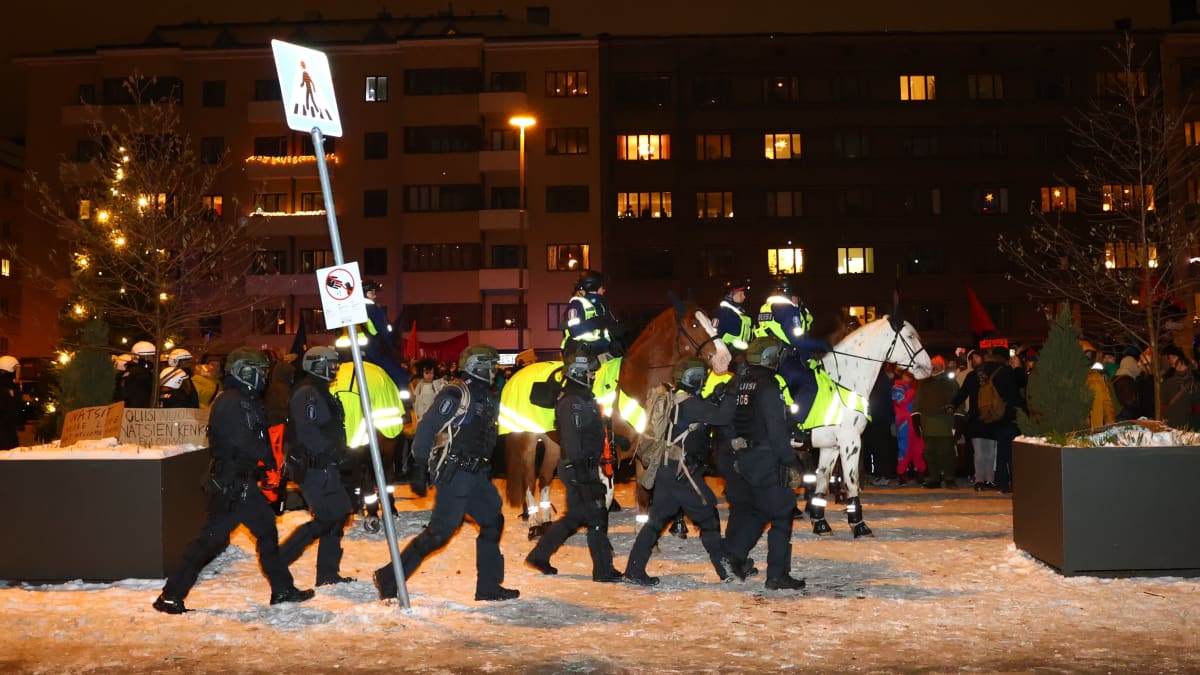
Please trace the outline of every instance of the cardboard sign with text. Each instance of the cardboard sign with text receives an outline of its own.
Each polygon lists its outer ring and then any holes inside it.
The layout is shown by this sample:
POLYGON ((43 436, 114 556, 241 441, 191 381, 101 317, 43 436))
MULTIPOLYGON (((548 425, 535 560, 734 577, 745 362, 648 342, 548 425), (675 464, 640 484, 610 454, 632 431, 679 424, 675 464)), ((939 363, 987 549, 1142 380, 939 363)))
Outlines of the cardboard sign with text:
POLYGON ((143 446, 176 445, 189 444, 202 447, 207 447, 209 411, 204 409, 178 408, 170 409, 132 408, 125 410, 119 440, 122 444, 132 444, 143 446))
POLYGON ((118 402, 107 406, 86 407, 69 412, 65 417, 61 436, 60 447, 69 446, 81 440, 94 440, 104 438, 119 438, 123 423, 124 402, 118 402))

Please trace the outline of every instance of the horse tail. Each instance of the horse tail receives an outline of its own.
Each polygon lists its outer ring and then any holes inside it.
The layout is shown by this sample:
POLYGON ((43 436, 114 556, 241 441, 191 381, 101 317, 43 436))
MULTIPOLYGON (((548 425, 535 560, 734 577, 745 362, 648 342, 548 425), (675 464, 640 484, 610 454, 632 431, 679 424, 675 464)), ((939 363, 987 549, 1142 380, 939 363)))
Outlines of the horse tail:
POLYGON ((525 432, 514 432, 507 435, 505 443, 506 457, 506 500, 510 506, 525 508, 526 476, 527 461, 525 455, 524 448, 532 434, 525 432))

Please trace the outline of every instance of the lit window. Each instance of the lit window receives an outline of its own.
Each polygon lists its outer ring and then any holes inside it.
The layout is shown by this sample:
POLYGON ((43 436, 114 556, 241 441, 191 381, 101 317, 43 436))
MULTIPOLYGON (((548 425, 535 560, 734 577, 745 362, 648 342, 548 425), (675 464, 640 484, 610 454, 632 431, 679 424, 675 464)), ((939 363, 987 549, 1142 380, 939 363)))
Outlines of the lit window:
POLYGON ((2 258, 0 261, 0 276, 7 277, 11 277, 11 260, 8 258, 2 258))
POLYGON ((221 216, 223 213, 223 195, 204 195, 202 198, 202 205, 205 211, 216 216, 221 216))
POLYGON ((989 187, 972 191, 972 208, 974 213, 982 215, 992 215, 1008 213, 1008 193, 1006 188, 1000 187, 989 187))
POLYGON ((876 320, 876 306, 841 306, 842 315, 848 318, 851 322, 856 323, 861 326, 876 320))
POLYGON ((771 275, 790 274, 801 274, 804 270, 804 250, 800 248, 774 248, 767 250, 767 258, 768 270, 771 275))
POLYGON ((710 219, 733 218, 734 216, 732 192, 698 192, 697 197, 697 217, 701 219, 710 219))
POLYGON ((618 149, 617 154, 617 160, 659 160, 670 159, 670 134, 625 134, 617 136, 618 149))
POLYGON ((838 248, 838 262, 837 273, 842 275, 849 274, 874 274, 874 261, 873 248, 867 247, 853 247, 851 248, 838 248))
POLYGON ((91 201, 87 199, 83 199, 79 201, 79 220, 88 220, 91 216, 91 201))
POLYGON ((970 74, 968 78, 968 95, 970 99, 979 100, 998 100, 1004 98, 1004 89, 1003 76, 999 74, 970 74))
POLYGON ((547 71, 545 79, 545 95, 549 97, 575 97, 588 95, 588 71, 547 71))
POLYGON ((589 244, 549 244, 547 248, 547 271, 578 271, 589 268, 589 244))
POLYGON ((696 160, 711 160, 730 159, 732 155, 730 134, 698 134, 696 138, 696 160))
POLYGON ((900 93, 900 101, 920 101, 935 100, 936 94, 935 75, 901 75, 899 79, 900 93))
POLYGON ((801 133, 769 133, 764 135, 764 155, 766 159, 773 160, 798 159, 801 157, 802 147, 801 133))
POLYGON ((365 84, 365 101, 370 102, 386 102, 388 99, 388 76, 367 76, 365 84))
POLYGON ((617 195, 617 202, 618 218, 639 218, 643 219, 652 218, 671 218, 672 192, 624 192, 617 195))
POLYGON ((1144 204, 1147 211, 1153 211, 1155 207, 1153 185, 1142 186, 1130 185, 1102 185, 1101 190, 1101 209, 1105 212, 1121 211, 1126 212, 1139 208, 1144 204))
POLYGON ((1187 204, 1200 204, 1200 180, 1193 178, 1187 180, 1186 188, 1187 192, 1187 204))
POLYGON ((1077 212, 1075 188, 1067 186, 1041 187, 1041 209, 1042 213, 1057 212, 1077 212))
POLYGON ((1105 267, 1109 269, 1126 269, 1141 268, 1144 260, 1147 267, 1155 269, 1158 265, 1156 245, 1150 245, 1146 256, 1146 248, 1139 244, 1131 242, 1110 242, 1105 245, 1105 267))
POLYGON ((1185 144, 1188 146, 1195 146, 1200 145, 1200 121, 1190 121, 1183 124, 1185 135, 1185 144))
POLYGON ((1147 92, 1147 81, 1145 72, 1112 71, 1114 72, 1097 72, 1095 95, 1100 96, 1122 96, 1145 97, 1147 92))

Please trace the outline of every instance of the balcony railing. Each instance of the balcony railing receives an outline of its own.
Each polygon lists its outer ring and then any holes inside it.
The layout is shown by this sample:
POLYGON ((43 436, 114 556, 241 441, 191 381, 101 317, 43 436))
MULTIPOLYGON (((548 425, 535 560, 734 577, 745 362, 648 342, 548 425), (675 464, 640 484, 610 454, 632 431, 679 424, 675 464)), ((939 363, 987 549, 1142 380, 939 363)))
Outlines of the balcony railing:
POLYGON ((299 212, 275 212, 255 211, 250 214, 251 221, 256 233, 265 236, 312 236, 325 234, 329 230, 326 210, 299 212))
MULTIPOLYGON (((253 155, 244 159, 244 168, 247 179, 256 180, 301 176, 310 177, 316 175, 316 157, 312 155, 299 155, 273 156, 253 155)), ((335 153, 326 154, 326 161, 328 165, 335 167, 340 164, 340 157, 335 153)))

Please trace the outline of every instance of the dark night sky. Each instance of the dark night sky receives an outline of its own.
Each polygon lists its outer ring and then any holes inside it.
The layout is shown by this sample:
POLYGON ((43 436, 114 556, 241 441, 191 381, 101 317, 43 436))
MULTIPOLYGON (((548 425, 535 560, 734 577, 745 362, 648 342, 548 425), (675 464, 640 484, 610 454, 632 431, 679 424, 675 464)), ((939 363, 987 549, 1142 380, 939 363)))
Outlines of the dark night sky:
MULTIPOLYGON (((516 18, 523 17, 526 5, 550 6, 552 24, 566 32, 632 34, 731 33, 853 31, 914 31, 1036 29, 1102 29, 1111 27, 1114 18, 1132 17, 1135 28, 1166 27, 1170 0, 1011 0, 1001 3, 986 3, 975 0, 868 0, 816 3, 806 0, 605 0, 457 0, 452 4, 457 14, 505 12, 516 18)), ((448 9, 446 0, 340 0, 336 3, 318 0, 252 0, 247 2, 180 0, 22 0, 8 3, 4 32, 0 36, 0 83, 11 103, 0 107, 0 136, 22 136, 24 117, 22 71, 9 61, 10 57, 107 44, 139 43, 156 26, 200 19, 218 22, 302 18, 307 11, 319 10, 325 18, 366 18, 385 8, 395 16, 428 14, 448 9)))

